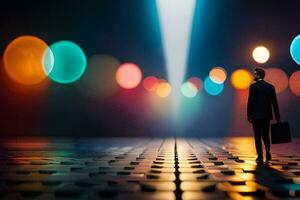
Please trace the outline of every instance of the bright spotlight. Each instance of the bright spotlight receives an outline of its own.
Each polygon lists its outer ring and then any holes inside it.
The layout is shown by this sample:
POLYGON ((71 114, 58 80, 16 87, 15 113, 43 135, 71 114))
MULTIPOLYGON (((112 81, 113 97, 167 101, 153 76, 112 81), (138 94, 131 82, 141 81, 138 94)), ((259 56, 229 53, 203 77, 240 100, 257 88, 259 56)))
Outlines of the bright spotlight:
POLYGON ((178 113, 180 104, 180 98, 181 84, 183 83, 187 62, 189 52, 189 48, 191 33, 193 17, 196 3, 196 0, 156 0, 157 7, 160 21, 160 25, 162 34, 162 39, 164 47, 165 62, 167 67, 168 80, 172 86, 172 95, 171 93, 172 109, 174 114, 178 113))
POLYGON ((269 60, 270 54, 269 50, 266 47, 260 46, 254 49, 252 54, 253 58, 256 62, 261 64, 265 63, 269 60))

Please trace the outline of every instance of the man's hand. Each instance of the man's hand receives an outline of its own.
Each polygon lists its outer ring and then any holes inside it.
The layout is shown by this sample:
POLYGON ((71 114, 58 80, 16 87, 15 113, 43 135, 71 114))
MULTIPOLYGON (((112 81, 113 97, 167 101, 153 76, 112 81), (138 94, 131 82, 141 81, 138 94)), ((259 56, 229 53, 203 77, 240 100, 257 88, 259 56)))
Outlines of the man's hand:
POLYGON ((247 118, 250 124, 251 122, 252 124, 252 120, 251 117, 248 116, 247 118))

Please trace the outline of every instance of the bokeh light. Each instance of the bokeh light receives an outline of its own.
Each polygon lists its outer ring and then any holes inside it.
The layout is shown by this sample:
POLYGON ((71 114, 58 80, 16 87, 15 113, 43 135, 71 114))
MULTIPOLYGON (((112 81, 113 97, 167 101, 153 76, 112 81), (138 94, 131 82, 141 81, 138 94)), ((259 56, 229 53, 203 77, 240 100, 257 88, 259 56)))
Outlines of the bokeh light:
POLYGON ((295 72, 290 76, 289 83, 290 90, 295 94, 295 95, 300 97, 300 70, 299 70, 295 72))
POLYGON ((162 83, 167 82, 167 80, 161 78, 157 80, 159 81, 157 82, 162 83))
POLYGON ((144 89, 150 92, 154 92, 156 89, 160 81, 159 80, 159 79, 154 76, 150 76, 146 77, 143 81, 143 85, 144 89))
POLYGON ((192 77, 188 79, 188 82, 192 83, 197 89, 199 91, 201 91, 203 88, 203 83, 201 79, 197 77, 192 77))
POLYGON ((237 69, 239 70, 234 71, 231 77, 231 83, 235 89, 240 90, 248 89, 252 82, 252 76, 250 72, 246 70, 242 69, 237 69))
POLYGON ((227 77, 227 74, 225 69, 221 67, 214 67, 216 68, 211 69, 209 73, 209 76, 212 81, 219 84, 224 83, 227 77))
POLYGON ((218 84, 212 81, 209 76, 204 80, 204 88, 207 93, 214 96, 218 95, 222 92, 224 88, 224 84, 218 84))
MULTIPOLYGON (((51 45, 46 54, 46 58, 49 54, 52 50, 52 52, 54 56, 54 64, 53 68, 51 72, 49 72, 49 76, 53 81, 64 84, 71 83, 76 81, 81 78, 81 77, 84 73, 86 69, 86 58, 84 53, 82 49, 76 44, 70 41, 60 41, 51 45)), ((48 70, 47 66, 45 70, 48 70)))
POLYGON ((109 55, 94 55, 88 59, 87 64, 87 69, 84 76, 79 80, 78 84, 81 91, 88 96, 93 97, 107 97, 112 95, 116 92, 117 88, 117 84, 114 78, 116 72, 120 64, 120 62, 115 58, 109 55))
POLYGON ((288 82, 289 80, 287 74, 282 70, 278 68, 267 68, 269 69, 265 69, 266 73, 265 80, 270 83, 273 84, 276 90, 276 93, 280 93, 284 91, 288 86, 288 82))
POLYGON ((142 73, 140 69, 136 64, 132 63, 124 63, 117 69, 116 76, 117 83, 118 83, 120 87, 127 89, 132 89, 138 86, 142 79, 142 73))
POLYGON ((49 67, 48 71, 51 71, 53 66, 53 56, 50 50, 49 54, 48 59, 43 59, 48 46, 44 41, 37 37, 33 36, 20 36, 12 41, 7 47, 4 52, 3 60, 5 69, 10 78, 17 82, 22 84, 29 85, 37 84, 41 82, 47 78, 47 74, 44 69, 43 60, 47 65, 49 67))
POLYGON ((181 91, 184 96, 188 98, 192 98, 196 96, 198 92, 198 90, 196 86, 192 83, 188 81, 184 83, 181 88, 181 91))
POLYGON ((157 87, 156 90, 156 94, 160 97, 164 98, 170 96, 172 90, 171 85, 167 82, 160 82, 157 87))
POLYGON ((261 64, 265 63, 269 60, 270 54, 269 50, 266 47, 262 46, 258 46, 260 47, 256 47, 253 51, 252 54, 253 58, 256 62, 261 64))
POLYGON ((292 42, 290 48, 290 52, 293 59, 299 66, 300 64, 300 35, 299 35, 295 37, 292 42))

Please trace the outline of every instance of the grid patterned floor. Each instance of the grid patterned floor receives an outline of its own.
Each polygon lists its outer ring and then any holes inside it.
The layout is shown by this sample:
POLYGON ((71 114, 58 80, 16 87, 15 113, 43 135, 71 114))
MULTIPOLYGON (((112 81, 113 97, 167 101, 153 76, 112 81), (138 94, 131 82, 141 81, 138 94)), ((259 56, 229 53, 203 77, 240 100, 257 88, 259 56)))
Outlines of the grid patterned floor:
POLYGON ((137 138, 83 139, 78 140, 64 139, 27 138, 2 140, 0 146, 1 150, 0 163, 0 199, 7 199, 134 199, 154 199, 158 200, 187 199, 286 199, 300 198, 300 139, 295 139, 292 144, 272 145, 273 160, 267 164, 256 166, 253 138, 190 139, 178 138, 157 139, 137 138))

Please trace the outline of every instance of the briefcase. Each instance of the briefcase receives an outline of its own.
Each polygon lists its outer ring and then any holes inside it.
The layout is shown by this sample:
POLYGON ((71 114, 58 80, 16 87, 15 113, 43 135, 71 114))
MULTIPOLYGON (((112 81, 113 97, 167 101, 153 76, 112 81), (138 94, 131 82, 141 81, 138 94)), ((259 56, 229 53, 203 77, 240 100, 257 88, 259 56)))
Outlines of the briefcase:
POLYGON ((288 143, 291 142, 291 136, 289 123, 285 122, 279 122, 281 123, 276 123, 271 125, 271 138, 272 144, 288 143))

